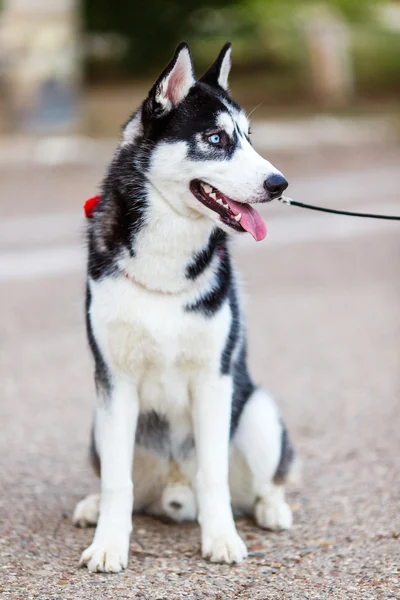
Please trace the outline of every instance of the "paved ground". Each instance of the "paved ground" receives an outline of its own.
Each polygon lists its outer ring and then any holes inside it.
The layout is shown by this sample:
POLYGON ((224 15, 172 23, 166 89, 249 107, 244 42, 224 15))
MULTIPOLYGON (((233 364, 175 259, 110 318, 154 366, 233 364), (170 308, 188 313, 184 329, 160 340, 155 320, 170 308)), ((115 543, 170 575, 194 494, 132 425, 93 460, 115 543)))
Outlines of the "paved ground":
MULTIPOLYGON (((87 448, 94 394, 91 369, 83 328, 84 245, 80 230, 81 203, 95 192, 103 167, 94 164, 83 167, 9 167, 0 171, 2 221, 0 225, 1 370, 0 507, 0 591, 3 597, 15 600, 42 599, 223 599, 400 598, 399 575, 400 526, 399 355, 400 329, 400 225, 320 215, 278 205, 265 207, 270 234, 262 245, 248 240, 238 243, 235 252, 249 292, 248 309, 251 365, 256 379, 276 394, 303 465, 303 480, 289 491, 296 524, 291 532, 274 534, 258 530, 251 520, 240 520, 238 526, 249 547, 250 558, 240 566, 217 566, 202 560, 199 553, 199 533, 197 525, 179 526, 135 516, 129 568, 120 576, 92 575, 76 566, 80 553, 89 543, 93 533, 72 528, 71 517, 75 502, 99 487, 87 464, 87 448)), ((300 200, 400 213, 400 149, 390 146, 378 148, 321 149, 269 155, 293 183, 290 194, 300 200)))

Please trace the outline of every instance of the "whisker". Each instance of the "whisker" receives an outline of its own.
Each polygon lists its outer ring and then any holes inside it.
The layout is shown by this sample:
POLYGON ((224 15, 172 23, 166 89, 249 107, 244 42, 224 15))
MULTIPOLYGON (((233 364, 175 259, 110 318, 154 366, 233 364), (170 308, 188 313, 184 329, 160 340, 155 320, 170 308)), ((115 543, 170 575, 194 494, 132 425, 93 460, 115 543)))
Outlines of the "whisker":
POLYGON ((261 101, 256 107, 252 109, 252 111, 246 116, 250 117, 263 103, 264 105, 264 101, 261 101))

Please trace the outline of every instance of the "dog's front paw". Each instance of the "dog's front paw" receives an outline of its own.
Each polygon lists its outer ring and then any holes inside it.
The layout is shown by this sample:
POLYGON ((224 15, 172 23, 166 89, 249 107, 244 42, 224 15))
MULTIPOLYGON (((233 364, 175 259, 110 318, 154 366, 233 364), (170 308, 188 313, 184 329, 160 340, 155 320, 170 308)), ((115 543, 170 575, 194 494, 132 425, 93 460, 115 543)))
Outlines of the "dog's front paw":
POLYGON ((209 558, 211 562, 226 563, 240 563, 247 555, 247 550, 244 543, 235 530, 227 534, 218 535, 204 539, 202 545, 202 554, 204 558, 209 558))
POLYGON ((80 566, 87 565, 89 572, 98 572, 117 573, 126 568, 127 567, 129 550, 129 538, 127 543, 122 543, 112 539, 101 542, 97 542, 95 539, 92 544, 82 553, 80 561, 80 566))
POLYGON ((291 508, 286 502, 276 503, 269 503, 264 500, 260 500, 256 503, 254 516, 257 523, 260 527, 276 531, 290 529, 293 521, 291 508))

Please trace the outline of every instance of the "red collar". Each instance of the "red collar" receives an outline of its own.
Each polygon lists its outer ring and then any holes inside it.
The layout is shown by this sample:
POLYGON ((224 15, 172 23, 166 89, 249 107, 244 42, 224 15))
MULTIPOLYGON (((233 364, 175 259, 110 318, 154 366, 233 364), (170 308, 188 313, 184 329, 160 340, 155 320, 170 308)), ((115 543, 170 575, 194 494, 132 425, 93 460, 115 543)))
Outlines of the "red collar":
POLYGON ((95 195, 97 196, 92 197, 87 200, 86 201, 84 205, 84 210, 85 216, 87 219, 91 219, 93 217, 93 213, 97 206, 100 200, 100 195, 95 195))

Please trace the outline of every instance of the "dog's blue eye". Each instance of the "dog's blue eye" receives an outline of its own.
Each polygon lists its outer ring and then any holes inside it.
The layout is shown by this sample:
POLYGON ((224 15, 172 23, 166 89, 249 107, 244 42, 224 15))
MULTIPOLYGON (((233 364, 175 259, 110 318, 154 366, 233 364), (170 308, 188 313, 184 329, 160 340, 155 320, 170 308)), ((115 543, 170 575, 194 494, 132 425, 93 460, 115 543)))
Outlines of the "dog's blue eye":
POLYGON ((210 136, 209 135, 208 141, 209 139, 209 142, 215 145, 220 143, 221 139, 221 138, 219 134, 214 134, 210 136))

